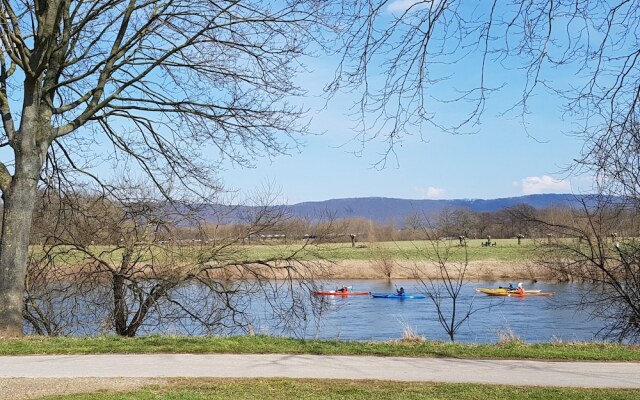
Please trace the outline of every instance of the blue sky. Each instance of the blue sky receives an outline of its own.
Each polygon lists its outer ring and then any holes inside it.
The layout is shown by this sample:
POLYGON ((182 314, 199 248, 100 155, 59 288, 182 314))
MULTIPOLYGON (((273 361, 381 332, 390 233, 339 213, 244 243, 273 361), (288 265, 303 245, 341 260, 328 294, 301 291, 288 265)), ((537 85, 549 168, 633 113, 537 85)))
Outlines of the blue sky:
POLYGON ((590 180, 584 177, 569 177, 562 171, 579 153, 581 141, 568 134, 569 128, 561 119, 559 109, 552 107, 528 117, 528 131, 524 128, 520 121, 496 115, 487 115, 477 134, 454 135, 430 128, 423 131, 426 142, 415 135, 408 137, 396 149, 398 161, 392 160, 382 171, 372 165, 378 160, 381 146, 375 143, 368 143, 359 157, 351 152, 359 146, 347 143, 354 135, 353 122, 345 111, 349 102, 332 101, 328 109, 318 111, 313 115, 312 129, 319 132, 326 131, 323 135, 306 137, 304 148, 298 153, 269 160, 259 160, 256 168, 249 170, 229 169, 223 175, 228 187, 249 190, 267 185, 276 186, 284 203, 292 204, 305 201, 316 201, 337 198, 366 197, 389 197, 413 199, 447 199, 474 198, 489 199, 539 193, 582 193, 590 189, 590 180))
MULTIPOLYGON (((451 135, 429 125, 418 128, 396 148, 397 160, 392 159, 382 171, 372 165, 379 160, 382 145, 374 141, 366 144, 360 156, 353 155, 353 150, 361 150, 357 144, 348 142, 354 137, 354 122, 347 112, 356 95, 343 94, 331 100, 325 110, 323 101, 317 98, 321 94, 322 84, 332 77, 335 59, 312 60, 313 74, 300 79, 301 85, 309 90, 309 96, 298 100, 311 109, 311 131, 326 133, 304 138, 305 146, 300 152, 270 160, 259 160, 255 169, 247 170, 229 168, 222 176, 228 189, 251 191, 267 186, 276 187, 281 202, 287 204, 336 198, 369 197, 388 197, 412 199, 456 199, 465 198, 488 199, 543 193, 587 193, 591 191, 591 180, 585 176, 569 176, 563 171, 579 154, 583 142, 570 134, 574 121, 562 119, 560 99, 539 91, 533 99, 525 123, 515 115, 501 113, 518 101, 524 76, 516 69, 509 71, 490 69, 488 79, 505 88, 490 98, 480 126, 473 135, 451 135)), ((434 104, 434 111, 441 120, 452 121, 463 113, 455 104, 434 104)), ((459 65, 451 73, 452 86, 473 76, 475 65, 459 65)), ((554 79, 564 85, 574 78, 555 74, 554 79)), ((431 93, 435 96, 445 97, 447 93, 431 93)))

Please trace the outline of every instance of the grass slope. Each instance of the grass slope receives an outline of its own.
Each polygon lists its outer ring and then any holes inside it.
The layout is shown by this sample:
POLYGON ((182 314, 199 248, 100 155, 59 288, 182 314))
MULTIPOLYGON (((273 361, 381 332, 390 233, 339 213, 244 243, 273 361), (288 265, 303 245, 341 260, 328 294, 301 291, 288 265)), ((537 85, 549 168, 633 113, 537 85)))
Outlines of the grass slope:
POLYGON ((271 354, 361 355, 380 356, 444 357, 508 359, 570 360, 619 361, 640 361, 640 346, 633 346, 604 343, 559 343, 525 344, 515 340, 497 344, 466 344, 430 341, 408 341, 374 342, 319 340, 307 340, 287 338, 278 338, 258 335, 254 336, 219 337, 184 337, 154 336, 134 338, 105 337, 79 338, 48 338, 32 337, 14 340, 0 340, 0 355, 67 354, 110 354, 179 353, 202 354, 206 353, 271 354))

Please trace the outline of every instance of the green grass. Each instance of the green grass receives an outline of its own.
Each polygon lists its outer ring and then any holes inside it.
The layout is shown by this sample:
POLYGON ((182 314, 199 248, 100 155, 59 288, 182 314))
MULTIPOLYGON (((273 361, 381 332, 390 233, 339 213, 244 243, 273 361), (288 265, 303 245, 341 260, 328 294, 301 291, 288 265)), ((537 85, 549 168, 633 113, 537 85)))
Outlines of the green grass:
POLYGON ((547 388, 467 384, 451 384, 369 381, 313 380, 285 379, 215 379, 181 380, 175 381, 167 386, 149 387, 124 393, 100 393, 46 397, 50 400, 116 400, 179 400, 222 399, 226 400, 287 399, 320 399, 324 400, 343 399, 363 400, 380 399, 400 399, 404 400, 423 399, 455 400, 522 399, 605 400, 618 400, 637 399, 640 394, 639 390, 547 388))
MULTIPOLYGON (((309 246, 306 250, 300 254, 303 258, 312 259, 328 259, 334 261, 387 259, 403 261, 419 261, 436 259, 439 252, 441 256, 447 255, 449 261, 457 262, 464 261, 466 257, 474 261, 523 262, 533 259, 538 245, 530 240, 524 241, 519 246, 516 239, 501 239, 492 241, 498 244, 494 247, 484 247, 480 245, 487 239, 468 240, 466 247, 459 246, 458 241, 437 241, 365 242, 357 243, 357 247, 352 247, 350 243, 328 243, 309 246)), ((238 250, 251 259, 265 259, 281 256, 299 248, 301 243, 291 243, 289 244, 254 244, 238 247, 238 250)))
POLYGON ((491 240, 498 244, 494 247, 484 247, 480 245, 485 240, 467 240, 467 247, 459 246, 457 241, 453 242, 439 241, 434 242, 424 241, 387 242, 364 243, 359 247, 353 248, 349 245, 327 247, 325 253, 329 258, 337 260, 368 260, 384 258, 396 260, 418 261, 436 259, 438 254, 446 256, 449 261, 457 262, 464 261, 467 256, 469 260, 478 261, 523 262, 532 259, 535 255, 537 247, 531 240, 518 246, 516 239, 491 240))
POLYGON ((631 346, 603 343, 560 343, 526 344, 515 341, 498 344, 467 344, 431 341, 417 342, 374 342, 319 340, 307 340, 287 338, 280 338, 258 335, 259 336, 213 337, 184 337, 154 336, 135 338, 103 337, 81 338, 52 338, 32 337, 16 340, 0 340, 0 355, 56 354, 163 353, 187 353, 194 354, 217 353, 254 354, 283 354, 353 355, 430 357, 487 358, 494 359, 507 358, 552 360, 640 361, 640 346, 631 346))
MULTIPOLYGON (((487 239, 468 240, 466 247, 460 247, 457 241, 434 241, 368 242, 357 243, 357 247, 352 247, 350 243, 336 243, 314 244, 297 253, 300 258, 309 260, 326 259, 334 261, 387 259, 406 261, 417 261, 435 259, 439 251, 441 255, 448 254, 449 261, 458 262, 465 260, 465 256, 474 261, 522 262, 533 259, 537 246, 532 240, 525 240, 519 246, 516 239, 503 239, 491 240, 498 245, 494 247, 482 247, 481 243, 487 239)), ((225 249, 223 258, 236 257, 246 259, 270 259, 287 257, 302 247, 302 241, 285 244, 272 243, 241 245, 225 249)), ((154 250, 154 257, 161 260, 171 260, 178 263, 187 263, 196 261, 207 250, 207 246, 184 246, 168 251, 158 248, 154 250)), ((122 257, 122 249, 106 246, 91 246, 92 251, 103 254, 103 258, 110 259, 115 263, 122 257)), ((84 257, 79 251, 71 250, 57 255, 58 262, 69 264, 81 263, 84 257)), ((32 247, 32 253, 36 258, 42 256, 40 248, 32 247)), ((142 257, 151 258, 150 253, 142 257)))

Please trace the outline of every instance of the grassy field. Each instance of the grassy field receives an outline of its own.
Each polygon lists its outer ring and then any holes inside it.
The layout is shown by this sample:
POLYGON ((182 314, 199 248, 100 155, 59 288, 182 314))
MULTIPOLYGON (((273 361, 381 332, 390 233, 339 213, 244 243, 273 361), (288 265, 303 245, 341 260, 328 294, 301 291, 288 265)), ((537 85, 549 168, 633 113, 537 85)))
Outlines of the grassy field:
MULTIPOLYGON (((451 261, 463 261, 467 256, 470 260, 479 261, 493 260, 503 262, 522 262, 529 261, 534 257, 539 245, 530 240, 523 241, 519 246, 516 239, 510 239, 492 240, 498 245, 490 247, 484 247, 480 244, 485 240, 468 240, 466 247, 459 245, 458 241, 441 241, 361 242, 352 247, 351 243, 326 243, 309 246, 299 254, 306 259, 328 259, 334 261, 365 260, 380 259, 405 260, 412 261, 436 258, 438 253, 442 256, 447 255, 451 261)), ((302 243, 278 244, 268 242, 263 244, 252 244, 236 247, 237 252, 251 259, 257 259, 276 258, 300 249, 302 243)))
MULTIPOLYGON (((291 252, 298 252, 298 256, 307 259, 325 259, 336 261, 385 259, 413 261, 436 258, 437 254, 449 256, 450 261, 463 261, 467 256, 470 260, 479 261, 492 260, 502 262, 523 262, 533 259, 538 245, 531 240, 525 240, 519 246, 516 239, 506 239, 492 240, 497 246, 484 247, 480 244, 486 240, 467 240, 467 247, 460 246, 458 241, 441 241, 361 242, 352 247, 351 243, 326 243, 309 245, 302 251, 303 242, 283 244, 271 242, 241 245, 225 248, 224 252, 217 252, 222 257, 227 258, 235 256, 239 259, 270 259, 290 256, 291 252)), ((180 263, 188 263, 196 260, 209 249, 206 245, 196 245, 154 249, 155 256, 180 263)), ((114 250, 114 247, 104 246, 89 246, 91 251, 115 262, 122 256, 122 250, 114 250)), ((78 251, 62 252, 56 257, 65 263, 70 264, 80 263, 83 257, 78 251)), ((41 250, 33 246, 32 253, 36 258, 41 254, 41 250)))
POLYGON ((320 399, 324 400, 341 399, 369 400, 374 399, 401 399, 405 400, 424 399, 452 400, 519 399, 607 400, 624 400, 637 399, 640 394, 637 390, 547 388, 465 384, 409 383, 377 381, 352 381, 284 379, 206 379, 190 380, 170 380, 166 386, 150 387, 123 393, 97 393, 48 397, 49 400, 151 400, 195 400, 208 399, 212 400, 299 399, 320 399))
POLYGON ((259 335, 257 336, 211 337, 189 337, 155 336, 132 338, 106 337, 66 338, 31 337, 17 340, 0 340, 0 355, 61 354, 103 354, 184 353, 194 354, 215 353, 256 354, 283 354, 350 355, 427 357, 450 357, 488 359, 522 359, 555 360, 629 361, 640 362, 640 346, 630 346, 605 343, 559 343, 525 344, 516 340, 495 344, 466 344, 430 341, 406 341, 372 342, 325 340, 307 340, 287 338, 279 338, 259 335))
MULTIPOLYGON (((518 263, 533 260, 538 246, 532 241, 524 241, 519 246, 516 239, 493 240, 497 246, 484 247, 480 244, 485 240, 477 240, 468 240, 466 247, 458 245, 458 241, 438 241, 434 242, 424 241, 385 242, 361 243, 354 248, 349 244, 342 244, 324 245, 325 247, 320 253, 328 258, 336 260, 366 260, 386 258, 394 260, 402 260, 415 261, 427 259, 436 259, 438 254, 447 257, 449 261, 459 262, 464 260, 485 261, 511 262, 518 263)), ((259 253, 259 248, 255 248, 254 252, 259 253)))

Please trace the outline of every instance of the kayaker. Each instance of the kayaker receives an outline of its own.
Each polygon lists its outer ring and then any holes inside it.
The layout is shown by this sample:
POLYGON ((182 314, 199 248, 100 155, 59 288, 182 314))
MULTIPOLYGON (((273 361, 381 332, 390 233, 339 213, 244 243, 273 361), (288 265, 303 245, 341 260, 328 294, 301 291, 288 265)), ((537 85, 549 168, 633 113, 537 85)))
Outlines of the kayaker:
POLYGON ((515 288, 514 285, 511 283, 509 283, 508 291, 509 290, 511 291, 516 290, 516 286, 515 288))
POLYGON ((336 292, 343 293, 347 292, 348 290, 349 289, 345 286, 344 286, 341 288, 336 290, 336 292))
POLYGON ((397 295, 399 296, 403 296, 405 293, 405 291, 403 287, 399 287, 401 288, 397 289, 397 295))
POLYGON ((516 293, 519 295, 524 295, 525 293, 525 288, 524 290, 523 285, 521 281, 516 288, 516 293))

